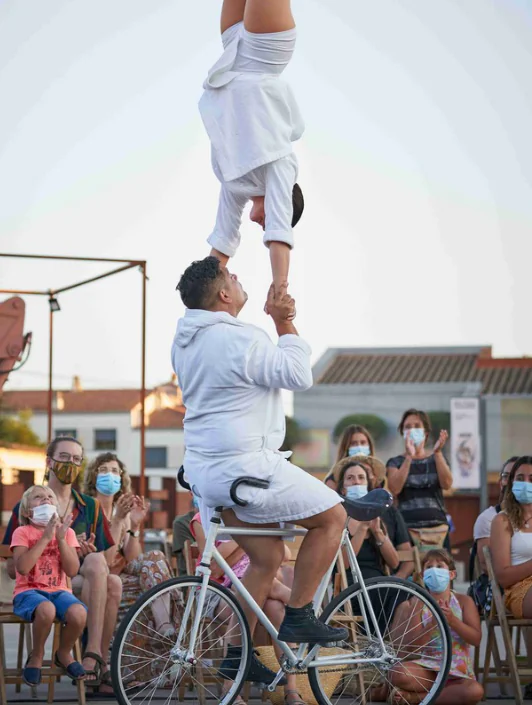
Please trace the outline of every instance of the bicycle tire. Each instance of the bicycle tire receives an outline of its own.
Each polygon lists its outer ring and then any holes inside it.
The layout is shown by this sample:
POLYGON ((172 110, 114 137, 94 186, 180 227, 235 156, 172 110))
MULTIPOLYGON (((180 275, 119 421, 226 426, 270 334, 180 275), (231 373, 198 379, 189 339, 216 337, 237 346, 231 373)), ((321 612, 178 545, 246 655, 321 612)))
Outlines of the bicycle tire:
MULTIPOLYGON (((173 578, 155 586, 145 593, 131 606, 119 625, 113 644, 111 656, 111 677, 118 702, 122 705, 138 705, 146 700, 146 696, 141 700, 130 699, 121 672, 121 659, 127 637, 128 631, 144 608, 156 599, 164 597, 170 590, 198 586, 203 582, 203 578, 195 576, 186 576, 173 578)), ((235 596, 229 589, 209 580, 206 604, 209 593, 222 595, 226 602, 238 615, 242 629, 242 649, 244 668, 240 666, 237 676, 233 682, 235 684, 230 688, 231 696, 221 698, 219 702, 225 705, 231 705, 238 696, 243 685, 251 664, 252 652, 252 641, 248 623, 243 611, 235 596)))
MULTIPOLYGON (((437 616, 443 639, 442 640, 443 662, 430 691, 420 705, 428 705, 435 702, 446 682, 451 665, 452 655, 452 641, 449 627, 441 610, 435 600, 426 590, 415 583, 401 578, 389 577, 376 577, 364 581, 370 597, 375 589, 384 590, 392 588, 418 598, 430 607, 431 612, 437 616)), ((332 600, 319 618, 327 624, 344 604, 351 603, 354 598, 358 600, 362 594, 362 590, 359 584, 355 583, 344 590, 332 600)), ((308 667, 308 678, 313 693, 319 705, 335 705, 334 694, 330 697, 324 692, 320 677, 319 666, 308 667)), ((322 646, 315 657, 327 656, 327 651, 322 646)))

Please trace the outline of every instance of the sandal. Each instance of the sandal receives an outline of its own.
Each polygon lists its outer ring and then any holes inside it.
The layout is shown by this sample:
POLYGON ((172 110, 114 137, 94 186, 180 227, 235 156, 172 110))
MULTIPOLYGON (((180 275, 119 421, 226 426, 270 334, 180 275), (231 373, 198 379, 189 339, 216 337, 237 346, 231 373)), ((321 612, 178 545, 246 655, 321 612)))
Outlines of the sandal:
POLYGON ((55 653, 54 658, 54 662, 56 666, 64 671, 72 680, 74 682, 81 680, 86 677, 86 671, 80 663, 76 661, 71 662, 67 667, 59 660, 57 653, 55 653))
POLYGON ((85 670, 85 686, 91 688, 98 688, 101 683, 101 674, 102 666, 106 666, 106 663, 100 655, 93 652, 86 651, 83 655, 83 659, 91 659, 95 661, 94 669, 85 670), (88 680, 88 676, 94 676, 94 679, 88 680))
POLYGON ((307 705, 297 690, 288 689, 284 688, 284 697, 285 705, 307 705), (297 698, 292 700, 288 704, 287 695, 292 694, 298 696, 297 698))

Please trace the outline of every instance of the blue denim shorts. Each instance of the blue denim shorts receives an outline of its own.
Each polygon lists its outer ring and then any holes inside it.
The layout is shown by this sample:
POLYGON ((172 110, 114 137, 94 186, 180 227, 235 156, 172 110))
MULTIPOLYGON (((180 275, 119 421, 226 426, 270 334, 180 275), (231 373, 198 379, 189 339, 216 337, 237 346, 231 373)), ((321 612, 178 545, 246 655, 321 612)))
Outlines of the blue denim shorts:
POLYGON ((24 620, 29 622, 33 621, 35 611, 39 604, 47 601, 52 603, 56 610, 56 618, 64 623, 68 609, 75 604, 80 604, 87 610, 86 606, 71 593, 64 590, 53 592, 49 592, 38 590, 27 590, 15 596, 13 603, 13 610, 14 614, 24 620))

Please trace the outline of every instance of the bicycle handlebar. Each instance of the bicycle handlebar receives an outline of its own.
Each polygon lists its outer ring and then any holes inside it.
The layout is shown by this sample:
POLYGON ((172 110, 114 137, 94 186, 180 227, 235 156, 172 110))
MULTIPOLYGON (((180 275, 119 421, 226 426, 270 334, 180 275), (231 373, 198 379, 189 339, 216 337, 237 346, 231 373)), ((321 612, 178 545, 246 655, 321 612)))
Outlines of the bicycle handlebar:
MULTIPOLYGON (((270 484, 269 481, 251 477, 242 477, 233 482, 230 489, 230 496, 233 502, 238 506, 244 507, 248 505, 248 502, 238 497, 237 492, 238 487, 242 484, 246 484, 250 486, 264 489, 268 488, 270 484)), ((184 477, 185 473, 184 467, 182 466, 178 469, 177 478, 178 483, 185 489, 189 491, 193 491, 184 477)))
POLYGON ((265 489, 269 487, 270 483, 269 481, 250 477, 242 477, 233 482, 230 489, 230 496, 233 502, 237 505, 243 507, 247 506, 248 502, 239 498, 236 491, 241 484, 246 484, 250 486, 265 489))

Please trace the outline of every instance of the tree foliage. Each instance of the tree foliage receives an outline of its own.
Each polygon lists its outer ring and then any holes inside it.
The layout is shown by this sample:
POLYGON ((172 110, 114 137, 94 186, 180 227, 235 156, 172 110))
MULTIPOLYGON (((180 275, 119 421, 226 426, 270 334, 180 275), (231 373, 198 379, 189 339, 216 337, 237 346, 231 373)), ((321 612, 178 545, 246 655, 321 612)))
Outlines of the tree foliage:
POLYGON ((432 429, 431 435, 434 443, 438 440, 441 430, 447 430, 450 434, 450 419, 451 417, 450 412, 444 411, 431 411, 427 412, 431 423, 432 429))
POLYGON ((0 442, 4 442, 31 446, 40 447, 44 445, 31 427, 30 422, 32 414, 30 410, 21 411, 15 415, 7 414, 0 409, 0 442))
POLYGON ((333 432, 333 440, 337 442, 345 428, 350 425, 361 425, 368 429, 376 443, 384 438, 388 431, 388 424, 380 417, 373 414, 351 414, 340 419, 335 426, 333 432))
POLYGON ((300 427, 298 423, 293 417, 285 416, 285 421, 286 427, 285 438, 280 450, 284 451, 293 450, 295 446, 305 441, 306 436, 305 431, 300 427))

